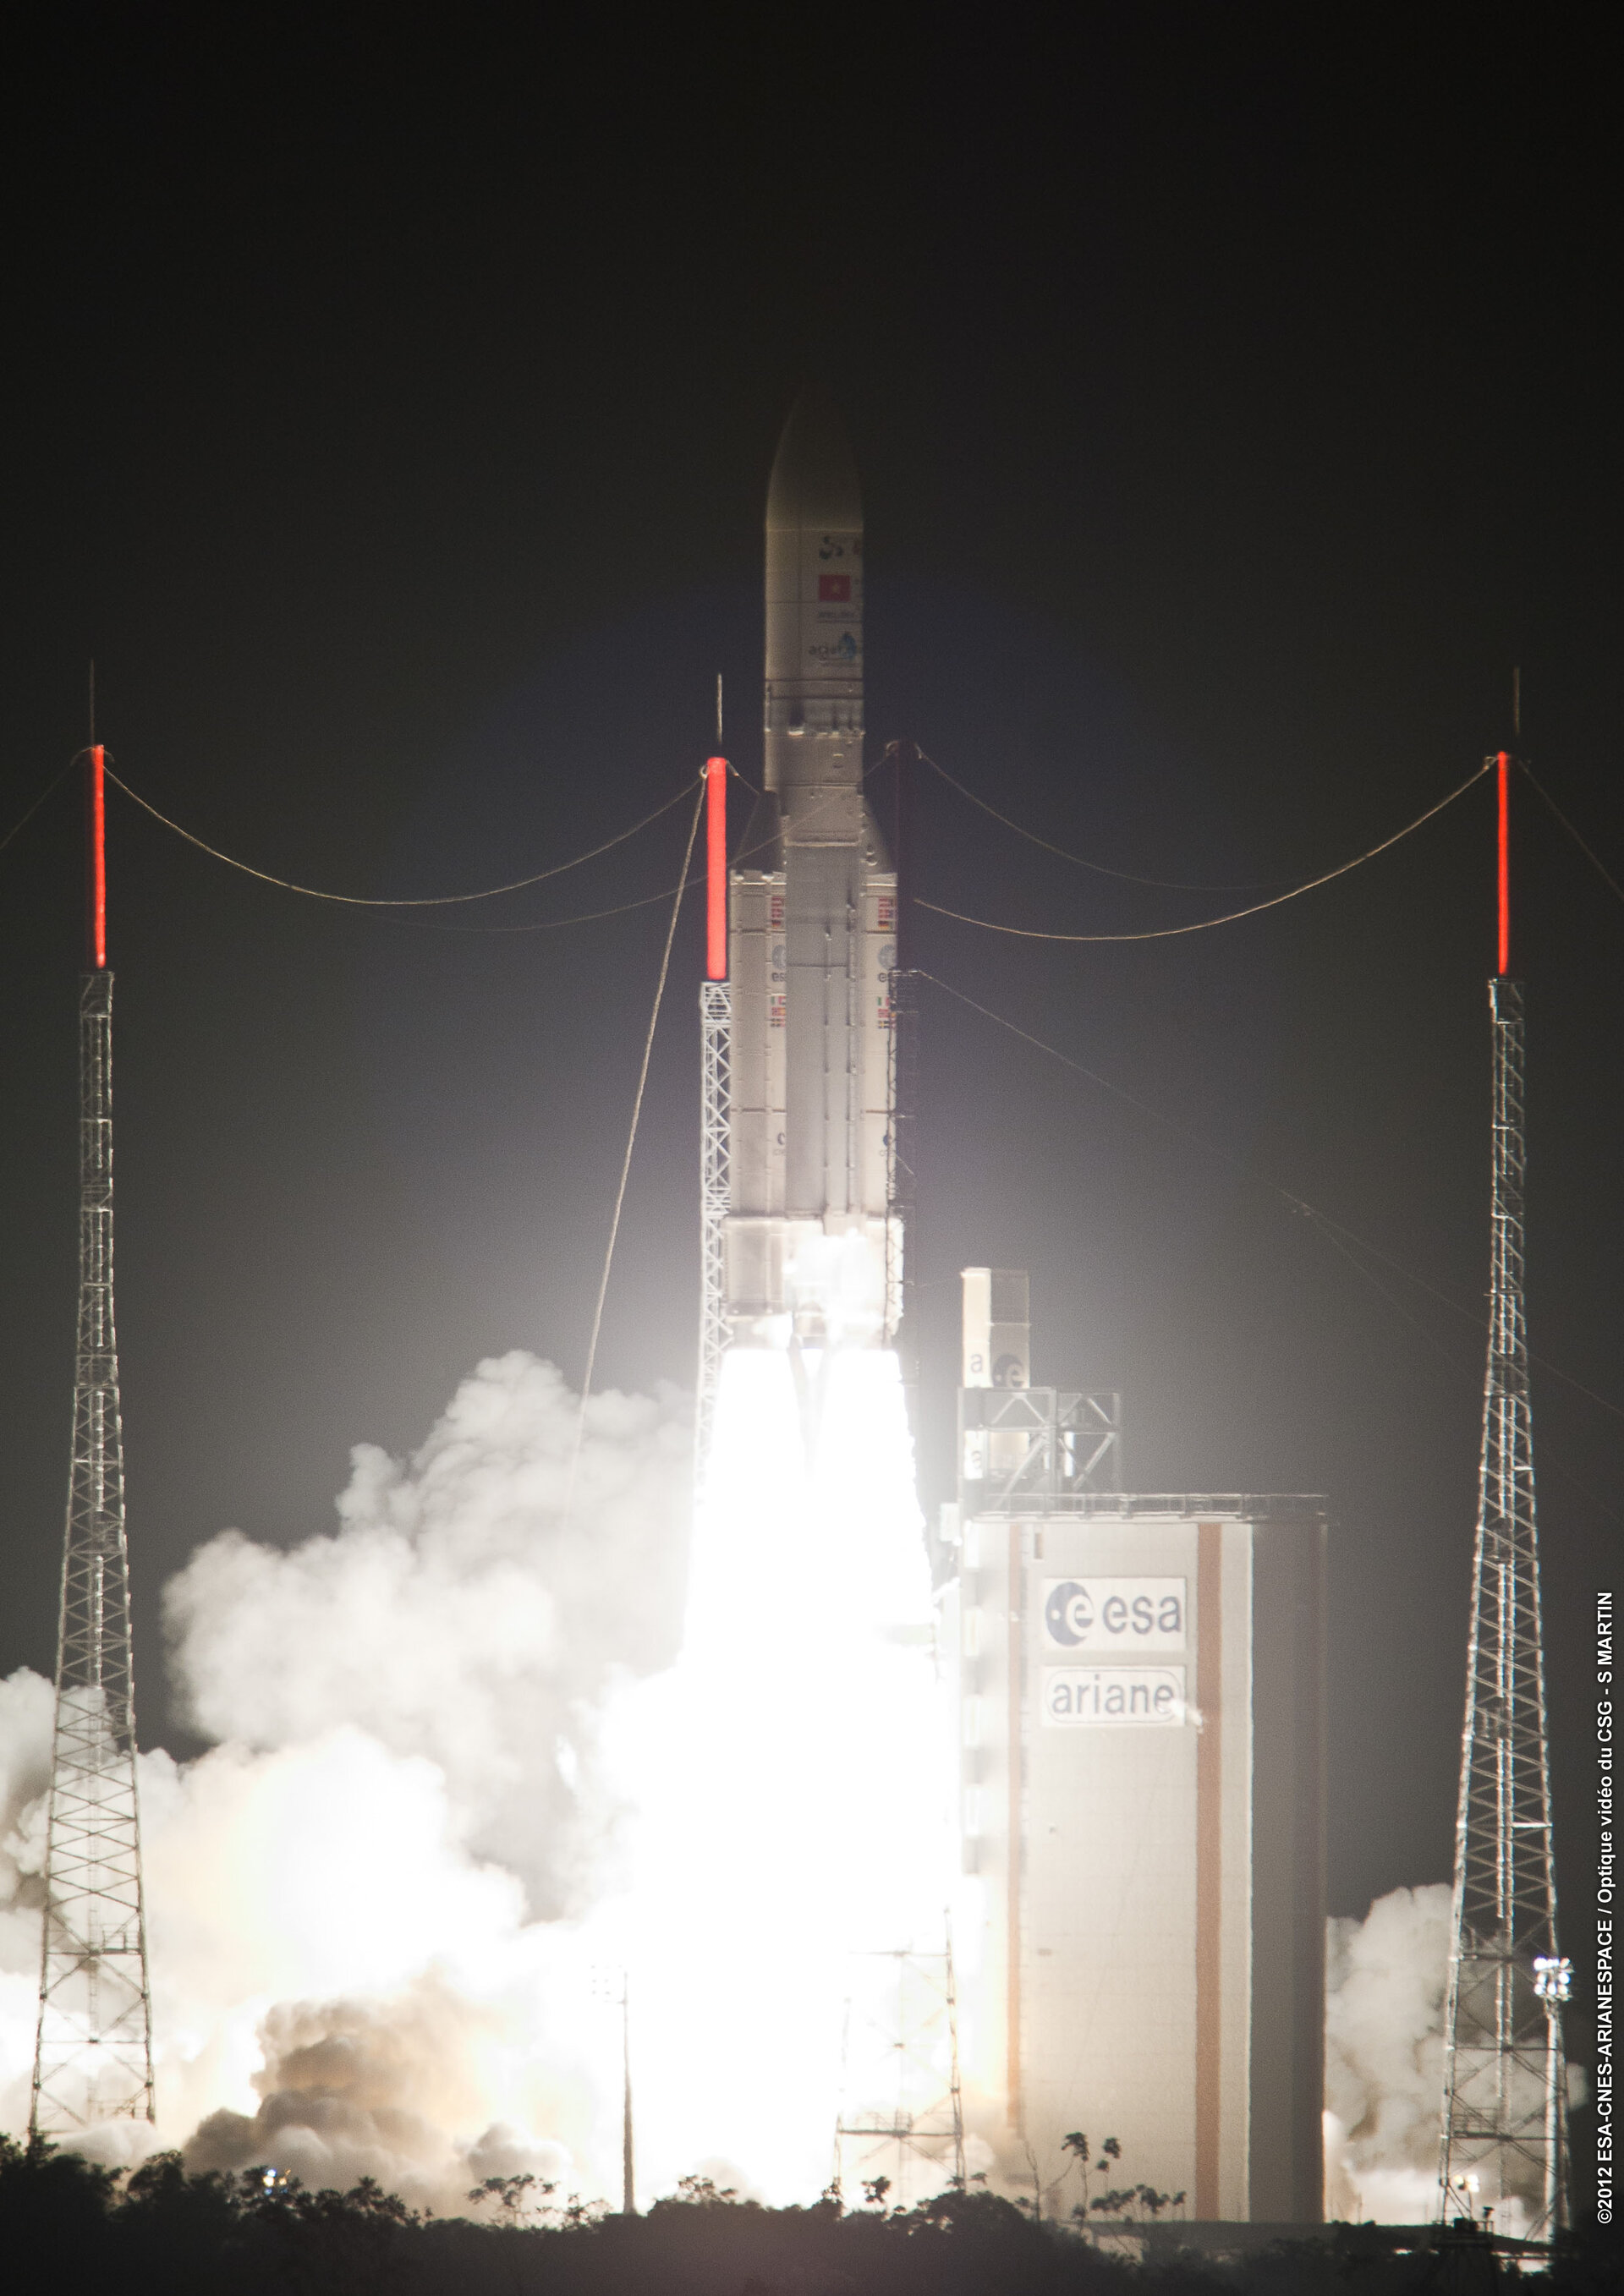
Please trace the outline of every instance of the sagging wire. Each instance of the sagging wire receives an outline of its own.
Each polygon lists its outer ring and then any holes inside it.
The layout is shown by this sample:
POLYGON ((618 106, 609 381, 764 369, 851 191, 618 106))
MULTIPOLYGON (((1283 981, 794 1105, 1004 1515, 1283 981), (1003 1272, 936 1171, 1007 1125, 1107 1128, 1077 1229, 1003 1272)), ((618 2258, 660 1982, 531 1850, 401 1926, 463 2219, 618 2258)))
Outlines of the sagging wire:
MULTIPOLYGON (((311 888, 265 872, 219 850, 162 813, 107 767, 107 776, 132 800, 160 824, 213 858, 262 882, 316 900, 355 907, 391 910, 455 906, 488 899, 545 882, 584 865, 630 840, 680 803, 701 781, 692 781, 633 825, 573 859, 512 882, 469 892, 437 897, 398 898, 360 897, 311 888)), ((620 913, 611 910, 596 914, 606 915, 620 913)))
MULTIPOLYGON (((390 912, 460 905, 527 888, 572 870, 623 843, 660 818, 696 788, 703 789, 702 776, 684 785, 674 796, 629 828, 576 858, 510 884, 457 895, 406 899, 354 897, 302 886, 252 866, 221 851, 168 817, 107 767, 108 778, 157 821, 211 857, 271 886, 329 903, 390 912)), ((650 895, 598 911, 504 925, 461 925, 407 918, 399 920, 432 931, 487 936, 511 936, 554 931, 624 915, 660 903, 686 890, 697 877, 686 874, 680 885, 662 888, 650 895)), ((767 849, 776 840, 766 838, 735 854, 734 866, 767 849)), ((839 800, 838 795, 808 810, 808 820, 839 800)), ((757 796, 762 794, 735 767, 729 770, 757 796)), ((861 776, 865 783, 884 763, 882 758, 861 776)), ((56 785, 54 780, 36 801, 31 814, 56 785)))
POLYGON ((1265 900, 1220 916, 1178 925, 1134 932, 1064 933, 1005 924, 962 913, 915 895, 915 906, 972 926, 1006 936, 1048 942, 1087 944, 1135 942, 1184 936, 1210 930, 1263 913, 1338 879, 1399 843, 1460 798, 1493 767, 1495 760, 1487 758, 1467 779, 1399 831, 1337 867, 1265 900))
POLYGON ((1202 892, 1259 890, 1288 882, 1285 879, 1230 882, 1201 883, 1162 880, 1114 868, 1072 853, 1046 840, 997 809, 958 780, 927 752, 919 750, 918 758, 967 801, 1017 835, 1073 865, 1122 882, 1157 889, 1202 892))
MULTIPOLYGON (((451 933, 493 934, 520 934, 548 931, 627 914, 659 903, 703 880, 703 870, 688 874, 680 886, 668 887, 636 900, 598 912, 502 926, 471 926, 422 923, 423 930, 451 933)), ((731 858, 729 868, 736 868, 755 856, 769 850, 779 840, 775 835, 740 849, 731 858)), ((802 827, 816 822, 821 815, 841 802, 845 792, 837 791, 830 797, 808 808, 800 820, 802 827)), ((729 772, 758 797, 764 794, 730 765, 729 772)), ((858 786, 862 786, 887 760, 883 756, 865 771, 858 786)))

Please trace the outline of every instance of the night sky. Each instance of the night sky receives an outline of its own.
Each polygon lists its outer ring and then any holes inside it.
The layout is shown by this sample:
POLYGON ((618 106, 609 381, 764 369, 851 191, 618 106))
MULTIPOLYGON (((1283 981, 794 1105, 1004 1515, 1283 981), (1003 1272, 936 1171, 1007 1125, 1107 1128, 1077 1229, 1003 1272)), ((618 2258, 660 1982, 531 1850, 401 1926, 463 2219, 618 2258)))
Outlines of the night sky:
MULTIPOLYGON (((275 874, 360 894, 433 894, 524 875, 606 838, 684 786, 710 746, 714 676, 725 675, 731 755, 758 778, 762 507, 775 438, 800 381, 821 380, 844 407, 866 492, 870 755, 900 734, 1037 833, 1119 870, 1222 886, 1316 874, 1399 828, 1509 739, 1512 665, 1522 667, 1525 754, 1613 874, 1622 878, 1616 303, 1603 62, 1561 25, 1538 48, 1415 46, 1446 19, 1200 9, 1083 10, 1047 48, 1001 20, 726 10, 586 36, 541 11, 221 12, 153 7, 54 12, 56 47, 12 58, 0 836, 85 737, 87 660, 116 770, 199 835, 275 874)), ((1332 1907, 1449 1874, 1478 1437, 1487 1230, 1493 811, 1485 783, 1389 857, 1269 915, 1188 939, 1089 949, 1007 940, 920 914, 916 961, 1161 1112, 1152 1119, 925 988, 918 1236, 927 1501, 948 1496, 958 1268, 972 1261, 1031 1268, 1038 1379, 1124 1389, 1134 1488, 1325 1493, 1333 1528, 1332 1907), (1363 1272, 1282 1200, 1284 1187, 1370 1242, 1363 1272)), ((480 1356, 529 1347, 578 1375, 666 917, 661 906, 562 931, 503 931, 652 895, 675 882, 685 811, 555 884, 426 925, 303 902, 206 860, 113 794, 109 804, 118 1031, 119 1301, 143 1742, 190 1747, 167 1715, 158 1594, 196 1543, 227 1524, 283 1543, 327 1529, 355 1440, 409 1450, 480 1356)), ((1587 1868, 1589 1619, 1620 1521, 1620 904, 1526 785, 1516 791, 1516 971, 1527 980, 1535 1421, 1563 1874, 1576 1928, 1587 1868)), ((72 1371, 80 810, 67 781, 0 858, 4 1670, 52 1668, 72 1371)), ((598 1363, 603 1384, 691 1381, 697 1300, 697 903, 682 922, 598 1363)), ((1148 930, 1242 903, 1095 877, 997 828, 927 771, 916 789, 915 890, 986 917, 1072 931, 1148 930)))

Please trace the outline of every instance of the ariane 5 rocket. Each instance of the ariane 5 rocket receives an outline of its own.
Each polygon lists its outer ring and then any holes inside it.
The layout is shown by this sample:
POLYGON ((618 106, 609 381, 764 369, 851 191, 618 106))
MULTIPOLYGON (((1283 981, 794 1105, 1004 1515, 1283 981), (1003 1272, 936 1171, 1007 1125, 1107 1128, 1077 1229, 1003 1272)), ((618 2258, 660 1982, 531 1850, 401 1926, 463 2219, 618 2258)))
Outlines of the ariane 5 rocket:
POLYGON ((896 964, 898 877, 864 792, 863 511, 856 467, 837 412, 823 394, 808 390, 794 405, 777 447, 766 508, 765 783, 728 873, 732 1015, 729 1208, 723 1228, 723 1292, 731 1341, 815 1349, 882 1344, 894 1332, 900 1308, 902 1239, 892 1201, 895 1068, 890 978, 896 964))

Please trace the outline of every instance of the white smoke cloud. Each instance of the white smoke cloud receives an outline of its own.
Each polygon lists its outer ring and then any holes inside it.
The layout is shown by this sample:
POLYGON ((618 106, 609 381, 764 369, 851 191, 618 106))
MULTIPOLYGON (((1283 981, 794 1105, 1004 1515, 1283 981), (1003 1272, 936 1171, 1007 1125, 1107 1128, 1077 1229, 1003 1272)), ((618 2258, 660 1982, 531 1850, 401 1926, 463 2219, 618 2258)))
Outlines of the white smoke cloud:
POLYGON ((187 2163, 198 2171, 271 2165, 314 2187, 349 2185, 365 2174, 410 2200, 455 2204, 482 2177, 527 2173, 555 2185, 570 2174, 570 2158, 565 2146, 526 2138, 507 2124, 485 2122, 487 2080, 480 2053, 493 2029, 493 2017, 438 1976, 428 1973, 391 1999, 281 2004, 265 2017, 258 2034, 265 2061, 251 2080, 259 2103, 251 2115, 222 2109, 205 2116, 186 2143, 187 2163), (447 2131, 483 2123, 483 2133, 472 2143, 449 2140, 447 2131))
POLYGON ((38 1869, 44 1795, 49 1777, 53 1701, 53 1685, 25 1668, 0 1683, 0 2130, 26 2127, 38 1997, 40 1941, 38 1869))
MULTIPOLYGON (((618 2021, 591 1984, 590 1944, 570 1915, 603 1873, 618 1813, 597 1762, 597 1716, 611 1688, 669 1661, 678 1639, 689 1480, 688 1418, 679 1394, 593 1398, 569 1521, 563 1505, 578 1406, 554 1368, 518 1352, 481 1364, 411 1461, 359 1447, 336 1531, 283 1554, 226 1531, 203 1546, 166 1592, 179 1707, 215 1747, 183 1767, 160 1751, 141 1758, 140 1785, 161 2142, 184 2144, 197 2166, 267 2165, 324 2185, 370 2175, 418 2203, 455 2210, 482 2176, 528 2172, 590 2196, 611 2184, 619 2156, 618 2021)), ((52 1691, 26 1671, 0 1686, 0 2127, 25 2127, 34 2030, 52 1691)))
POLYGON ((604 1813, 595 1797, 596 1710, 612 1679, 668 1664, 676 1653, 685 1540, 687 1420, 674 1390, 652 1399, 610 1393, 592 1399, 570 1520, 563 1510, 578 1406, 554 1366, 517 1352, 480 1364, 414 1459, 403 1465, 371 1445, 355 1449, 351 1483, 338 1503, 341 1529, 285 1554, 226 1531, 206 1544, 165 1592, 174 1677, 184 1718, 213 1740, 263 1750, 303 1744, 341 1725, 361 1730, 395 1754, 428 1758, 440 1771, 470 1846, 523 1877, 534 1915, 553 1918, 581 1903, 604 1813))
POLYGON ((1364 1920, 1334 1919, 1328 1925, 1326 2025, 1326 2215, 1337 2218, 1414 2223, 1428 2221, 1436 2210, 1442 2070, 1442 2042, 1452 1899, 1450 1886, 1439 1883, 1395 1890, 1374 1901, 1364 1920))
MULTIPOLYGON (((200 1549, 165 1596, 178 1703, 213 1748, 185 1767, 157 1751, 140 1760, 160 2128, 200 2168, 267 2164, 320 2185, 370 2175, 418 2204, 456 2210, 484 2176, 528 2173, 586 2197, 619 2193, 619 2017, 594 1965, 632 1948, 616 1842, 615 1756, 660 1777, 666 1827, 748 1876, 789 1800, 759 1722, 784 1688, 785 1635, 759 1646, 763 1696, 750 1723, 725 1699, 713 1772, 734 1791, 695 1800, 689 1743, 660 1721, 681 1681, 618 1693, 670 1662, 679 1644, 687 1549, 688 1424, 680 1397, 594 1398, 570 1521, 562 1510, 577 1405, 554 1367, 515 1353, 481 1364, 409 1462, 360 1447, 336 1530, 283 1553, 226 1531, 200 1549)), ((1442 1885, 1390 1893, 1363 1921, 1331 1924, 1327 2035, 1327 2199, 1331 2213, 1411 2220, 1431 2213, 1450 1892, 1442 1885)), ((26 2126, 36 2005, 51 1686, 25 1669, 0 1685, 0 2128, 26 2126)), ((647 2095, 649 2159, 661 2185, 724 2151, 727 2181, 748 2185, 758 2143, 749 2086, 721 2081, 741 2109, 692 2131, 703 2158, 681 2159, 697 2097, 690 2080, 668 2114, 647 2095)), ((874 1546, 873 1527, 844 1494, 823 1508, 832 1547, 789 1538, 780 1612, 795 1617, 855 1584, 848 1545, 874 1546)), ((660 1963, 693 1941, 654 1906, 642 1953, 675 2015, 695 1975, 660 1963)), ((798 1859, 808 1812, 841 1767, 823 1746, 793 1813, 798 1859)), ((795 1447, 762 1417, 759 1430, 765 1490, 795 1447)), ((736 1656, 746 1638, 714 1589, 701 1609, 736 1656)), ((902 1584, 870 1591, 888 1619, 918 1605, 902 1584)), ((739 1531, 761 1568, 761 1490, 739 1531)), ((653 2045, 655 2002, 644 1992, 637 2026, 653 2045)), ((719 1657, 698 1630, 688 1667, 719 1657)), ((807 2108, 821 2145, 829 2116, 816 2097, 807 2108)), ((897 1804, 879 1794, 872 1812, 894 1827, 897 1804)), ((901 1485, 884 1512, 912 1521, 901 1485)))

